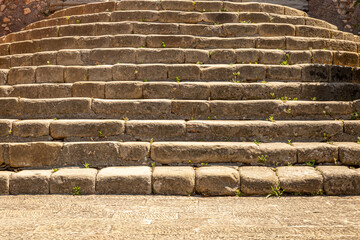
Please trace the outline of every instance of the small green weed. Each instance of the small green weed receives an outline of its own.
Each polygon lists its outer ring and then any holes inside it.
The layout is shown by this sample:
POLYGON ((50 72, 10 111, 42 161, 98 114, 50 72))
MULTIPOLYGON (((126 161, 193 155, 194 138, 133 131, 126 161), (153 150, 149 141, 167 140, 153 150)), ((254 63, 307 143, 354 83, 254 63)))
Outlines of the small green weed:
POLYGON ((161 46, 163 47, 161 48, 166 48, 166 46, 165 42, 162 42, 161 46))
POLYGON ((260 162, 265 163, 267 161, 267 157, 269 156, 266 155, 262 155, 257 158, 259 159, 258 162, 260 162))
POLYGON ((59 170, 56 168, 52 168, 53 173, 54 172, 57 172, 59 170))
POLYGON ((315 163, 316 165, 316 161, 314 158, 312 161, 306 162, 306 165, 312 167, 314 167, 315 163))
POLYGON ((272 192, 265 197, 268 198, 272 196, 276 197, 281 198, 282 194, 283 196, 284 190, 281 190, 280 185, 280 183, 278 183, 278 185, 275 189, 272 185, 271 188, 272 192))
POLYGON ((254 140, 254 142, 256 145, 260 145, 261 141, 257 140, 254 140))
POLYGON ((77 186, 77 185, 73 187, 73 195, 81 195, 81 191, 80 186, 77 186))
POLYGON ((86 168, 90 168, 90 164, 86 162, 82 165, 86 168))
POLYGON ((286 54, 286 60, 284 60, 284 61, 279 64, 281 65, 289 65, 289 54, 286 54))
POLYGON ((270 115, 269 118, 265 119, 267 120, 265 121, 276 122, 274 118, 274 115, 270 115))

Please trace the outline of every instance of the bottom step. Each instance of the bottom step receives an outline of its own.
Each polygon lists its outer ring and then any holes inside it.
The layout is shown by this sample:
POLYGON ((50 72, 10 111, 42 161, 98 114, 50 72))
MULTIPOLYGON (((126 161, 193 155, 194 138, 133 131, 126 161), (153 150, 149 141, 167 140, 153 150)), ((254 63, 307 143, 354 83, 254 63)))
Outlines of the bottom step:
POLYGON ((360 168, 356 169, 343 166, 319 166, 315 168, 308 166, 286 166, 275 168, 256 166, 246 167, 226 166, 204 166, 196 168, 186 166, 174 167, 162 166, 158 167, 130 166, 128 167, 110 167, 99 170, 92 168, 67 168, 47 170, 25 170, 18 172, 0 171, 0 194, 72 194, 76 195, 85 194, 139 194, 190 195, 199 194, 205 196, 271 195, 280 197, 284 193, 295 195, 316 195, 324 193, 328 195, 360 195, 360 168))

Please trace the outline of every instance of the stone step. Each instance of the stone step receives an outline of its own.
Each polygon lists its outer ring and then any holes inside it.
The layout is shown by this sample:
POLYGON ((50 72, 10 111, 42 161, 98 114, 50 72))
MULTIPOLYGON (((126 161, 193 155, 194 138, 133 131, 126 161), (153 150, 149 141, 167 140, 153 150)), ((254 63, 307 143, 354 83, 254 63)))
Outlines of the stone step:
POLYGON ((19 42, 0 44, 0 56, 19 54, 34 53, 53 51, 65 50, 69 49, 74 50, 84 49, 129 47, 136 48, 150 46, 156 48, 176 48, 180 51, 179 46, 197 49, 219 49, 219 45, 223 49, 248 49, 250 48, 280 50, 326 50, 341 51, 357 53, 359 50, 360 43, 349 41, 333 39, 290 37, 231 37, 227 38, 219 37, 196 37, 192 36, 170 35, 165 36, 159 35, 146 37, 146 40, 137 35, 129 36, 129 34, 124 35, 89 37, 91 36, 78 37, 73 37, 46 38, 39 40, 30 40, 19 42))
POLYGON ((209 164, 248 165, 274 166, 328 164, 355 166, 360 166, 360 144, 353 142, 317 143, 311 142, 299 142, 290 144, 278 142, 265 143, 243 142, 131 142, 106 141, 100 142, 95 141, 85 142, 59 142, 49 141, 47 142, 7 143, 0 143, 0 164, 6 168, 41 168, 48 167, 87 166, 94 167, 152 165, 178 165, 197 166, 209 164))
MULTIPOLYGON (((198 41, 190 36, 171 36, 165 37, 161 36, 143 37, 144 41, 140 41, 141 35, 137 36, 131 36, 130 39, 139 40, 137 46, 119 46, 115 48, 102 48, 70 50, 51 51, 39 52, 31 54, 18 54, 6 56, 0 56, 0 69, 7 69, 15 67, 24 66, 58 65, 67 66, 85 66, 106 65, 128 63, 138 64, 151 63, 161 63, 172 64, 176 63, 211 64, 249 64, 286 65, 309 64, 309 63, 338 65, 356 67, 360 67, 360 54, 352 52, 324 50, 278 50, 247 48, 249 49, 197 49, 197 46, 201 46, 202 40, 198 41), (162 48, 161 44, 167 44, 167 48, 162 48), (177 44, 184 49, 175 48, 177 44)), ((132 42, 133 45, 137 44, 136 42, 132 42)))
POLYGON ((29 99, 28 98, 0 98, 0 117, 7 119, 75 119, 105 119, 150 119, 196 119, 246 120, 263 120, 267 119, 271 121, 291 119, 292 120, 327 120, 342 119, 346 120, 351 119, 360 111, 360 100, 341 102, 330 101, 326 102, 316 101, 292 101, 270 100, 176 100, 143 99, 123 100, 110 100, 86 98, 67 98, 45 99, 29 99))
POLYGON ((305 12, 289 7, 279 5, 264 3, 251 3, 228 1, 205 1, 201 0, 196 2, 192 1, 141 1, 138 0, 134 1, 127 1, 113 2, 89 4, 70 8, 59 11, 49 16, 50 19, 75 15, 102 13, 107 13, 122 10, 172 10, 198 12, 250 12, 256 12, 271 13, 294 16, 308 16, 305 12))
POLYGON ((0 86, 0 98, 11 97, 30 98, 34 99, 41 98, 60 98, 83 97, 107 99, 167 99, 190 100, 238 100, 279 99, 284 101, 291 100, 343 101, 352 101, 360 98, 360 83, 299 83, 279 82, 257 83, 207 82, 154 82, 132 81, 120 81, 98 82, 85 81, 87 82, 42 84, 43 83, 27 84, 22 84, 10 86, 6 85, 0 86))
POLYGON ((310 142, 356 142, 360 141, 360 121, 356 120, 320 121, 278 121, 274 122, 266 121, 261 121, 199 120, 123 120, 54 120, 18 120, 4 119, 0 121, 0 142, 23 142, 60 140, 68 142, 77 141, 180 141, 252 141, 269 142, 276 141, 290 143, 303 141, 310 142))
POLYGON ((315 19, 293 18, 272 14, 272 15, 260 13, 233 13, 209 13, 199 14, 199 18, 194 19, 193 13, 186 12, 164 11, 159 13, 152 11, 128 11, 124 12, 114 12, 110 17, 110 14, 104 14, 77 16, 69 17, 69 20, 55 19, 45 23, 43 27, 25 30, 16 33, 12 33, 4 37, 0 38, 0 42, 4 43, 8 42, 39 39, 46 37, 67 36, 89 36, 102 35, 106 29, 101 29, 105 26, 115 26, 122 31, 130 30, 134 31, 146 31, 142 29, 147 26, 163 26, 163 31, 167 30, 180 33, 185 32, 197 35, 197 30, 205 27, 208 33, 212 30, 216 33, 224 35, 228 35, 241 34, 241 36, 281 36, 285 35, 292 36, 330 38, 350 40, 354 41, 358 37, 350 33, 346 33, 330 28, 325 24, 317 23, 315 19), (68 22, 61 25, 57 23, 66 21, 68 22), (145 19, 148 15, 149 19, 145 19))
POLYGON ((344 166, 320 166, 315 168, 308 166, 287 166, 274 168, 264 167, 254 167, 246 166, 242 167, 226 166, 204 166, 196 168, 190 167, 168 167, 164 166, 154 167, 110 167, 99 170, 92 168, 73 168, 24 170, 19 172, 0 171, 0 194, 4 195, 11 194, 72 194, 76 195, 87 194, 135 194, 182 195, 225 196, 240 196, 253 195, 268 196, 295 195, 356 195, 360 194, 360 169, 349 168, 344 166))
MULTIPOLYGON (((332 65, 308 64, 290 65, 292 66, 282 65, 244 64, 217 64, 213 65, 209 64, 202 65, 198 64, 117 64, 115 65, 81 66, 72 66, 52 65, 33 67, 15 67, 8 70, 0 70, 0 85, 10 85, 44 83, 69 83, 89 81, 93 82, 126 81, 141 81, 145 82, 149 81, 178 82, 230 82, 234 83, 247 82, 260 82, 264 83, 273 81, 290 82, 345 82, 360 83, 360 68, 356 68, 332 65)), ((169 50, 168 54, 164 54, 162 61, 172 57, 177 57, 179 61, 184 61, 185 57, 183 53, 176 50, 169 50)), ((151 51, 142 58, 151 62, 154 57, 160 58, 163 56, 151 51)))

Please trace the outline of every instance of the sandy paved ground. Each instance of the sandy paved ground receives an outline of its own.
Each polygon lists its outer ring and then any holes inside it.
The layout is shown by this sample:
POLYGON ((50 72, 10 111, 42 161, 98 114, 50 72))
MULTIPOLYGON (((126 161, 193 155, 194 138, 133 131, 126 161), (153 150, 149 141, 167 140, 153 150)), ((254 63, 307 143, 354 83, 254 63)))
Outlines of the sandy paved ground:
POLYGON ((275 239, 360 239, 360 196, 354 197, 284 197, 280 199, 274 198, 269 199, 253 197, 240 198, 234 197, 219 198, 187 197, 137 196, 28 196, 0 196, 0 239, 275 239))

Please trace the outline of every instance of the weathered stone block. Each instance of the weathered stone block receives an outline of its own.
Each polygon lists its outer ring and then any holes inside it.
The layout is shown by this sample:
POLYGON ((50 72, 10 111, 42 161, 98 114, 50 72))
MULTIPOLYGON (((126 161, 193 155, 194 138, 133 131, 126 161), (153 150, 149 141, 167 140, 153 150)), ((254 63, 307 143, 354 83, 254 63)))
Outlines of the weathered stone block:
POLYGON ((57 120, 51 122, 50 128, 50 132, 51 136, 55 139, 60 139, 72 137, 98 137, 100 138, 110 136, 115 136, 123 134, 125 130, 124 121, 118 120, 57 120))
POLYGON ((106 35, 110 35, 127 34, 131 34, 133 30, 133 28, 132 23, 124 22, 116 22, 112 23, 108 22, 110 23, 97 23, 96 26, 96 34, 97 36, 106 35))
POLYGON ((202 195, 212 196, 231 195, 235 195, 236 191, 240 188, 240 178, 239 173, 236 168, 231 167, 215 166, 209 167, 201 167, 196 169, 196 192, 202 195))
POLYGON ((141 51, 137 51, 137 62, 140 63, 154 63, 155 60, 158 63, 184 63, 184 50, 180 49, 141 49, 141 51))
POLYGON ((159 15, 162 15, 155 11, 144 11, 139 14, 139 12, 135 10, 131 11, 129 11, 123 12, 124 11, 116 12, 112 12, 111 15, 111 21, 113 22, 132 21, 136 21, 155 22, 159 20, 161 20, 161 16, 159 19, 159 15))
POLYGON ((136 69, 136 65, 121 65, 117 64, 112 67, 112 73, 114 82, 115 81, 130 81, 135 80, 135 77, 138 71, 136 69))
POLYGON ((111 82, 106 84, 105 87, 105 98, 108 99, 141 99, 143 95, 143 83, 137 82, 132 82, 128 81, 126 82, 111 82))
POLYGON ((176 93, 179 84, 174 82, 173 83, 167 82, 155 82, 151 83, 144 83, 143 88, 143 95, 144 99, 171 99, 176 97, 176 93))
POLYGON ((265 37, 285 36, 295 36, 295 28, 293 25, 287 24, 273 24, 267 23, 269 24, 260 24, 258 28, 259 30, 259 35, 265 37))
POLYGON ((325 82, 329 80, 329 67, 326 65, 322 65, 317 64, 313 65, 303 65, 302 68, 302 80, 311 82, 312 81, 321 82, 325 82))
POLYGON ((172 114, 179 116, 190 118, 202 118, 210 116, 210 105, 208 101, 203 101, 189 100, 185 101, 179 100, 173 100, 171 106, 171 110, 172 114))
POLYGON ((135 34, 130 34, 128 35, 117 35, 112 37, 111 40, 111 46, 114 47, 137 47, 135 48, 144 47, 146 44, 146 36, 134 35, 135 34))
POLYGON ((7 81, 9 85, 25 84, 34 83, 35 83, 35 68, 33 67, 15 67, 10 69, 8 75, 8 79, 7 81))
POLYGON ((2 106, 0 109, 0 116, 3 118, 11 118, 18 117, 19 112, 20 108, 19 110, 18 98, 0 98, 0 106, 2 106))
POLYGON ((314 27, 310 26, 296 26, 296 36, 305 37, 309 37, 326 38, 330 38, 330 30, 325 28, 314 27))
MULTIPOLYGON (((9 180, 13 172, 7 171, 0 171, 0 195, 8 195, 9 193, 9 180)), ((1 151, 0 149, 0 153, 1 155, 1 151)), ((1 146, 0 148, 1 150, 1 146)))
POLYGON ((285 59, 285 53, 284 51, 276 50, 261 50, 263 51, 259 51, 259 62, 263 64, 269 64, 280 65, 285 59))
POLYGON ((205 50, 197 50, 187 49, 185 52, 185 63, 191 63, 204 64, 209 63, 209 52, 205 50))
POLYGON ((38 66, 36 70, 36 83, 63 83, 64 81, 64 77, 63 73, 64 71, 64 67, 62 66, 38 66))
POLYGON ((100 98, 104 98, 105 96, 105 82, 75 82, 72 86, 72 96, 75 97, 87 97, 100 98))
POLYGON ((335 52, 334 55, 334 64, 337 65, 342 65, 347 66, 358 67, 359 65, 359 56, 357 53, 345 52, 335 52))
POLYGON ((179 24, 175 23, 166 23, 168 24, 160 23, 152 23, 140 22, 136 22, 138 23, 133 23, 133 30, 135 34, 178 34, 179 32, 179 24))
POLYGON ((82 81, 87 81, 88 79, 88 77, 87 68, 83 67, 77 67, 73 66, 75 67, 65 67, 64 70, 64 82, 67 83, 72 83, 82 81))
POLYGON ((63 65, 67 66, 72 65, 80 65, 80 66, 84 64, 83 60, 81 59, 81 55, 80 51, 74 50, 60 50, 57 54, 57 64, 59 65, 63 65))
POLYGON ((172 195, 189 195, 194 192, 195 184, 195 170, 191 167, 155 167, 153 172, 152 181, 153 191, 155 194, 172 195))
MULTIPOLYGON (((258 26, 253 24, 235 24, 227 23, 223 25, 223 26, 226 36, 231 37, 241 37, 254 36, 258 36, 259 33, 258 26)), ((216 36, 220 36, 222 35, 218 35, 216 36)))
POLYGON ((270 15, 266 13, 256 12, 240 12, 239 15, 239 20, 240 22, 257 23, 265 23, 270 22, 270 15))
POLYGON ((226 35, 226 34, 222 27, 223 26, 218 25, 198 24, 179 24, 179 28, 180 34, 189 35, 193 35, 195 32, 197 36, 217 37, 227 36, 226 35))
POLYGON ((301 80, 302 68, 298 66, 287 66, 283 65, 285 66, 269 66, 267 70, 267 76, 269 79, 280 80, 301 80))
POLYGON ((35 53, 32 57, 32 66, 49 65, 56 65, 57 63, 56 56, 56 52, 37 52, 39 53, 35 53))
POLYGON ((47 120, 25 120, 21 121, 14 121, 13 124, 13 128, 12 133, 14 136, 25 137, 36 137, 49 136, 49 126, 51 121, 47 120))
POLYGON ((286 39, 288 38, 282 37, 268 37, 264 38, 258 38, 256 41, 256 48, 265 49, 285 49, 286 47, 286 39))
POLYGON ((104 65, 100 66, 96 66, 88 67, 88 80, 91 81, 112 81, 112 66, 107 66, 104 65))
POLYGON ((90 54, 89 59, 91 63, 100 64, 106 64, 127 63, 135 63, 135 53, 136 53, 135 49, 125 49, 121 48, 123 49, 101 49, 91 50, 90 54))
POLYGON ((159 20, 160 22, 171 23, 197 23, 202 21, 202 15, 201 13, 193 12, 185 12, 167 11, 163 11, 159 12, 159 20))
POLYGON ((259 50, 255 49, 237 49, 236 52, 236 58, 237 56, 236 62, 239 63, 258 63, 259 61, 259 50))
POLYGON ((210 23, 218 24, 229 23, 237 23, 239 22, 239 18, 237 14, 232 12, 206 12, 204 13, 203 14, 203 21, 210 23))
POLYGON ((96 189, 97 193, 102 194, 151 194, 152 190, 151 183, 151 175, 152 175, 150 167, 112 167, 110 168, 105 168, 99 171, 96 182, 96 189))
POLYGON ((293 193, 316 194, 323 190, 323 178, 321 174, 312 167, 292 166, 287 166, 285 167, 281 167, 277 168, 277 174, 279 178, 280 183, 280 187, 287 192, 293 193))
POLYGON ((233 50, 211 50, 209 53, 210 59, 210 63, 217 64, 229 64, 234 63, 236 62, 236 58, 235 51, 233 50))
POLYGON ((10 189, 10 194, 49 194, 49 187, 50 177, 53 171, 49 170, 24 170, 17 173, 11 175, 9 183, 10 189))
POLYGON ((76 168, 72 169, 68 169, 64 168, 65 169, 60 169, 52 174, 50 180, 50 194, 73 194, 74 190, 74 187, 79 187, 80 194, 95 194, 95 182, 97 173, 96 169, 87 168, 81 169, 76 168))
POLYGON ((323 176, 324 182, 324 190, 325 194, 330 195, 356 195, 360 194, 360 174, 356 171, 345 166, 318 166, 317 168, 323 176))
POLYGON ((179 99, 187 99, 192 100, 190 99, 199 100, 208 100, 210 96, 210 86, 208 83, 204 83, 198 82, 200 83, 181 83, 179 84, 177 89, 176 90, 176 98, 179 99))
POLYGON ((10 120, 0 120, 0 137, 5 136, 7 136, 11 134, 12 130, 12 121, 10 120))
POLYGON ((287 53, 288 62, 290 65, 299 64, 311 63, 312 61, 312 56, 310 51, 291 51, 287 53))
POLYGON ((321 163, 334 163, 334 159, 338 159, 338 147, 334 145, 331 145, 327 143, 294 143, 293 146, 297 148, 298 156, 298 163, 305 163, 315 161, 316 164, 321 163))
POLYGON ((158 36, 154 35, 156 36, 148 36, 146 39, 146 46, 150 48, 158 48, 166 46, 168 48, 190 48, 194 47, 195 41, 195 37, 193 36, 169 36, 171 35, 163 36, 158 36))
POLYGON ((271 168, 265 167, 240 167, 239 170, 240 176, 241 192, 248 195, 264 195, 272 193, 272 188, 275 189, 278 185, 278 178, 275 173, 271 168))
POLYGON ((221 81, 226 80, 230 81, 234 76, 234 73, 236 73, 235 68, 231 66, 219 65, 221 66, 216 66, 206 67, 202 68, 202 71, 201 76, 202 80, 211 81, 221 81))
POLYGON ((144 81, 146 82, 148 80, 166 80, 168 76, 167 71, 167 66, 163 64, 142 64, 137 66, 135 74, 136 74, 136 79, 139 80, 144 81))
POLYGON ((360 144, 356 143, 349 142, 343 143, 336 143, 336 147, 337 145, 339 148, 339 159, 342 164, 347 165, 353 165, 360 166, 360 144))
POLYGON ((183 64, 185 65, 174 65, 168 66, 167 70, 168 72, 168 78, 171 80, 181 81, 182 80, 199 80, 200 78, 201 71, 200 66, 188 64, 183 64))

